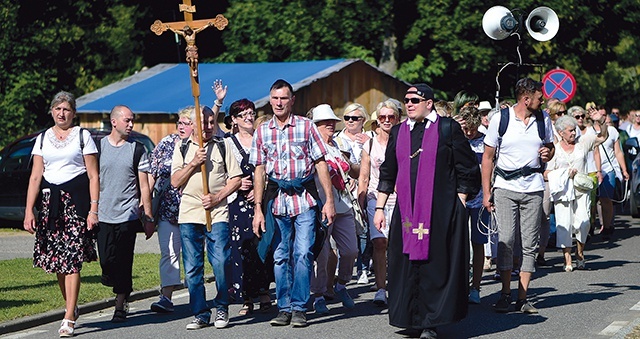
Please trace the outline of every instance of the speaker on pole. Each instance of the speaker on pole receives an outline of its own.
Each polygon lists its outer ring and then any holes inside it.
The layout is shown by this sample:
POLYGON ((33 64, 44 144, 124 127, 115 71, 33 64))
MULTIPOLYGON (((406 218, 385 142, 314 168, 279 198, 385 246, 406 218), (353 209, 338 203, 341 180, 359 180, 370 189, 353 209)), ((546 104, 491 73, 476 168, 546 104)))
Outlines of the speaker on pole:
POLYGON ((547 41, 552 39, 559 31, 559 20, 557 15, 551 8, 542 6, 535 9, 530 13, 526 20, 525 25, 529 33, 535 40, 542 41, 547 41))
POLYGON ((485 12, 482 22, 484 31, 486 35, 495 40, 501 40, 505 39, 518 29, 519 22, 512 14, 510 10, 502 6, 494 6, 485 12))

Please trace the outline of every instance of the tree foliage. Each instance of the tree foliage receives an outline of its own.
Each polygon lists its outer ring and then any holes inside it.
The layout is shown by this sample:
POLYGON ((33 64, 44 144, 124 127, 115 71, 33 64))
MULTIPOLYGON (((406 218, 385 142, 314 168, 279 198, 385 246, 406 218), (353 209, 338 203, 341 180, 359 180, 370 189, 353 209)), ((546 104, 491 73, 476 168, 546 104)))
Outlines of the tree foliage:
POLYGON ((78 96, 106 85, 141 68, 143 64, 141 55, 142 45, 136 42, 144 32, 133 29, 143 14, 134 6, 125 5, 123 1, 71 1, 67 0, 19 1, 0 0, 2 4, 0 28, 2 35, 0 46, 0 58, 7 69, 0 74, 0 118, 3 122, 0 126, 0 145, 4 145, 17 137, 49 123, 48 106, 51 98, 57 91, 67 90, 78 96))
POLYGON ((288 61, 311 60, 333 58, 359 58, 375 63, 382 50, 382 37, 392 29, 391 3, 383 0, 305 1, 296 1, 276 0, 272 1, 251 0, 247 1, 232 1, 225 15, 233 20, 223 34, 226 51, 216 60, 228 62, 241 62, 288 61))
MULTIPOLYGON (((244 62, 263 62, 313 60, 336 58, 360 58, 377 65, 383 65, 401 79, 410 82, 424 81, 431 84, 440 98, 450 99, 461 89, 477 92, 483 100, 492 100, 496 92, 496 75, 505 63, 522 61, 520 66, 506 66, 499 78, 501 98, 509 96, 517 77, 527 76, 540 80, 545 72, 558 67, 570 71, 576 78, 578 90, 570 105, 592 101, 625 111, 640 108, 640 31, 636 28, 640 20, 640 2, 636 0, 583 0, 571 1, 549 0, 543 4, 554 9, 560 20, 560 31, 551 41, 537 42, 523 29, 520 34, 498 42, 487 38, 482 29, 482 15, 496 2, 463 0, 326 0, 322 1, 300 0, 223 0, 211 2, 193 0, 197 6, 196 19, 212 17, 222 12, 231 22, 223 33, 210 29, 198 34, 198 43, 201 61, 244 62)), ((118 80, 146 66, 153 66, 159 62, 184 62, 184 46, 176 45, 170 33, 158 38, 148 30, 153 20, 180 21, 183 15, 178 10, 179 0, 165 2, 148 0, 30 0, 18 1, 0 0, 0 33, 0 58, 5 67, 0 76, 0 146, 23 134, 51 122, 47 114, 50 97, 59 90, 67 90, 79 96, 118 80)), ((513 0, 502 5, 525 17, 537 4, 522 0, 513 0)))

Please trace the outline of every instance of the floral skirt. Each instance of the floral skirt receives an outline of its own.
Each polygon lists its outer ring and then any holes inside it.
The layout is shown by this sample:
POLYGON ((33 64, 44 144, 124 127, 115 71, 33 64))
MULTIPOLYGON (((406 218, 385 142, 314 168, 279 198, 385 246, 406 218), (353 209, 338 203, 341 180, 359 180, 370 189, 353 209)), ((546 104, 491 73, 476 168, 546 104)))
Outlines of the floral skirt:
POLYGON ((97 254, 95 244, 95 240, 91 231, 87 230, 86 218, 78 215, 69 193, 61 191, 60 198, 60 215, 55 222, 56 226, 55 230, 50 229, 49 222, 50 192, 42 193, 42 204, 37 219, 37 227, 34 248, 34 267, 39 267, 50 273, 72 274, 80 272, 83 262, 97 261, 97 254))

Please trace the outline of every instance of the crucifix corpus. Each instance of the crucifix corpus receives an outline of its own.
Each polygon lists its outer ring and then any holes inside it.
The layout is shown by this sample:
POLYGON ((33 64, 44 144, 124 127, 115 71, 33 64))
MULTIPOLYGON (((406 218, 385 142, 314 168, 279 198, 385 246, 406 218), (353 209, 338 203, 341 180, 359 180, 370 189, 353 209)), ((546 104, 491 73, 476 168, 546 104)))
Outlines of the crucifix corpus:
MULTIPOLYGON (((199 102, 200 90, 198 74, 198 56, 197 47, 195 42, 196 34, 205 29, 211 26, 215 26, 218 30, 222 30, 228 25, 228 21, 222 14, 218 14, 214 19, 193 20, 193 14, 196 10, 189 0, 183 0, 183 3, 179 5, 179 10, 184 13, 184 21, 178 22, 164 23, 157 19, 150 28, 156 35, 160 35, 164 32, 168 30, 182 36, 185 40, 187 45, 185 49, 186 53, 186 60, 189 66, 192 93, 195 103, 196 129, 198 137, 199 147, 203 147, 201 116, 200 104, 199 102)), ((201 168, 204 195, 209 193, 207 176, 205 163, 202 163, 201 168)), ((206 210, 206 222, 207 230, 211 232, 211 218, 210 213, 206 210)))

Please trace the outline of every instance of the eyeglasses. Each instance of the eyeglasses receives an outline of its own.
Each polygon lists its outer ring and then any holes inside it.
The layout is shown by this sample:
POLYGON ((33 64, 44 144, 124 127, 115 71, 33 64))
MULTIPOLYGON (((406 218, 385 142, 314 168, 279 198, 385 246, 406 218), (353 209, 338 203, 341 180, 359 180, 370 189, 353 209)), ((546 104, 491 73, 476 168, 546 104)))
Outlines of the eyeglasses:
POLYGON ((235 115, 235 116, 239 118, 244 119, 248 117, 256 118, 256 113, 253 111, 246 111, 239 113, 235 115))
POLYGON ((567 111, 565 110, 561 111, 556 112, 557 117, 558 116, 561 116, 567 113, 567 111))
POLYGON ((575 115, 574 118, 577 119, 584 119, 585 117, 585 115, 583 114, 579 115, 575 115))
POLYGON ((404 103, 407 104, 410 102, 413 104, 418 104, 423 101, 426 101, 426 99, 413 97, 414 98, 406 98, 405 96, 404 101, 404 103))
POLYGON ((178 121, 176 122, 176 126, 191 126, 192 124, 192 122, 178 121))
POLYGON ((359 120, 364 117, 358 116, 350 116, 347 115, 343 116, 345 121, 350 121, 350 120, 355 122, 359 121, 359 120))
POLYGON ((377 118, 378 121, 382 123, 383 122, 387 121, 392 122, 396 121, 396 116, 392 114, 393 115, 379 115, 377 118))

